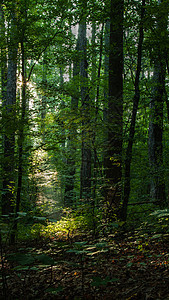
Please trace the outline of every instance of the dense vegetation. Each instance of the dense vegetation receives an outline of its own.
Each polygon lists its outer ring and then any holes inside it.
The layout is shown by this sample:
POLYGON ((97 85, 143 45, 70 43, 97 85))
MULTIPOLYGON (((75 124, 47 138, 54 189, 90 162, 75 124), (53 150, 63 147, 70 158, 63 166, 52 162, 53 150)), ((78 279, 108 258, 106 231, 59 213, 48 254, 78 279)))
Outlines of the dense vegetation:
POLYGON ((0 178, 0 236, 1 260, 0 287, 4 299, 88 299, 168 299, 169 295, 167 283, 168 258, 166 248, 169 236, 168 221, 169 217, 168 202, 169 178, 168 140, 169 104, 168 100, 169 48, 168 22, 169 0, 107 0, 103 1, 91 0, 1 0, 0 5, 0 178), (163 288, 159 289, 159 283, 151 287, 155 269, 158 280, 163 275, 163 288), (146 280, 150 283, 146 287, 143 278, 148 271, 150 275, 146 280), (135 279, 138 275, 141 278, 139 282, 135 279))

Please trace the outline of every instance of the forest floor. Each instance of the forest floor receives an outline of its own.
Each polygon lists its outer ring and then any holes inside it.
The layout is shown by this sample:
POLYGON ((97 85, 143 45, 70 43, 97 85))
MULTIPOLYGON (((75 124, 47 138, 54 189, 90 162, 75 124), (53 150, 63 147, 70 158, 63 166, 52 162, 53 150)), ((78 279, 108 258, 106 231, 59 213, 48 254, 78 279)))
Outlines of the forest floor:
MULTIPOLYGON (((34 240, 20 241, 14 246, 3 245, 1 249, 0 258, 0 300, 84 300, 136 300, 159 300, 157 299, 169 300, 169 236, 150 235, 137 231, 130 233, 118 232, 114 234, 101 235, 95 240, 90 233, 79 233, 75 235, 54 235, 47 239, 40 237, 34 240)), ((59 194, 57 173, 49 166, 48 162, 44 165, 45 160, 43 156, 42 163, 36 173, 36 177, 38 189, 38 204, 42 211, 50 217, 59 219, 59 210, 57 210, 61 205, 61 194, 59 194)))
POLYGON ((82 299, 127 300, 131 299, 148 300, 169 299, 169 242, 168 238, 161 240, 155 237, 142 236, 138 234, 125 234, 122 236, 109 236, 94 240, 89 236, 83 234, 77 236, 66 238, 53 237, 52 239, 44 239, 18 243, 16 247, 3 249, 4 254, 1 261, 0 292, 0 299, 29 300, 34 299, 38 300, 53 299, 60 300, 65 299, 78 300, 82 299))

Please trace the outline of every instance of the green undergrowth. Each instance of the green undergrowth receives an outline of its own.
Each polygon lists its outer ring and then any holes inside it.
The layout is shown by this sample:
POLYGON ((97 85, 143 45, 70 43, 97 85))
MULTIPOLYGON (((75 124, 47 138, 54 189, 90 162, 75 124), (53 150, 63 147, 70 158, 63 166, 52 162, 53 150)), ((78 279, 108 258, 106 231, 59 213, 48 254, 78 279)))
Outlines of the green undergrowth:
POLYGON ((83 232, 90 228, 90 225, 84 216, 70 216, 68 217, 62 217, 60 221, 54 220, 46 220, 46 225, 40 224, 34 224, 31 229, 31 233, 33 237, 42 236, 40 237, 50 238, 56 236, 63 236, 61 237, 72 235, 78 232, 83 232))
MULTIPOLYGON (((53 239, 54 238, 64 238, 68 239, 76 235, 82 235, 86 233, 89 234, 95 238, 98 237, 119 236, 124 233, 131 232, 147 236, 161 237, 169 235, 169 209, 159 210, 155 210, 145 218, 145 220, 137 224, 137 226, 133 226, 133 222, 128 221, 127 223, 117 220, 115 215, 114 221, 108 221, 103 218, 99 213, 93 216, 89 211, 86 213, 79 213, 79 211, 75 212, 67 209, 63 211, 62 217, 58 220, 49 218, 45 216, 33 216, 28 213, 20 212, 18 215, 18 223, 17 240, 21 241, 45 238, 53 239)), ((2 240, 6 241, 10 235, 12 226, 12 222, 5 222, 1 219, 1 232, 2 240)))
MULTIPOLYGON (((82 215, 70 211, 62 216, 60 220, 52 220, 42 216, 34 217, 32 221, 25 227, 23 223, 29 218, 26 214, 20 213, 20 221, 18 229, 18 243, 16 248, 10 247, 1 247, 4 251, 4 256, 2 256, 2 265, 0 278, 6 278, 6 271, 4 267, 7 261, 11 273, 14 273, 16 278, 22 278, 24 287, 27 279, 37 275, 43 272, 48 272, 48 282, 44 284, 44 290, 46 297, 52 295, 57 295, 58 299, 67 287, 67 283, 63 280, 58 279, 60 284, 55 283, 54 279, 56 275, 55 270, 63 271, 68 270, 67 276, 78 280, 78 285, 83 295, 86 288, 85 282, 87 281, 90 290, 100 289, 109 287, 119 283, 122 277, 118 275, 119 269, 123 268, 127 274, 131 272, 137 272, 137 269, 143 271, 154 266, 155 270, 158 268, 168 268, 169 264, 168 252, 164 245, 167 245, 169 240, 169 209, 163 210, 156 210, 149 215, 135 230, 129 231, 130 225, 117 221, 106 223, 105 220, 97 219, 97 226, 95 232, 99 231, 100 235, 94 238, 93 220, 86 215, 82 215), (102 267, 105 269, 112 268, 112 270, 103 276, 102 267), (101 269, 98 268, 98 264, 101 264, 101 269), (32 238, 32 243, 28 240, 32 238), (25 239, 25 243, 21 243, 25 239)), ((4 283, 4 289, 6 288, 4 283)))

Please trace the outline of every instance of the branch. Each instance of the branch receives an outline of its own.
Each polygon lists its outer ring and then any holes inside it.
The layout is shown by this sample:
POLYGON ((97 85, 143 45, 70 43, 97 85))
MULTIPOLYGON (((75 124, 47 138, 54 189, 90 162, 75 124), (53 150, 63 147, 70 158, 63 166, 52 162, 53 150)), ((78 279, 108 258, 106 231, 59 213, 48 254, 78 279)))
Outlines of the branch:
POLYGON ((40 58, 43 53, 44 52, 45 52, 48 47, 53 39, 57 36, 57 34, 61 33, 63 31, 58 31, 60 32, 57 32, 50 38, 48 43, 44 48, 39 54, 36 61, 32 66, 30 70, 29 75, 27 81, 28 83, 29 81, 31 76, 34 68, 36 64, 36 63, 40 58))

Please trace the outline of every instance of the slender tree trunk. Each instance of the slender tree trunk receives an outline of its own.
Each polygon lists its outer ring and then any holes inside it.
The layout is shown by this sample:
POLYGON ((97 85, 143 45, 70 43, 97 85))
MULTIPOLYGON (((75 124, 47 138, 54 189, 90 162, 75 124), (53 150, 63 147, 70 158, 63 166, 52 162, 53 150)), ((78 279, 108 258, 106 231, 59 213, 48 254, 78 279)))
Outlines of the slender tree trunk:
POLYGON ((15 115, 16 93, 16 82, 17 60, 17 40, 15 20, 14 11, 11 16, 10 35, 10 39, 8 49, 8 61, 7 80, 7 84, 6 101, 4 98, 4 116, 6 120, 5 124, 4 133, 4 147, 3 170, 3 184, 2 205, 2 214, 8 214, 13 212, 14 208, 14 200, 15 178, 14 174, 15 164, 14 154, 15 150, 15 115))
MULTIPOLYGON (((68 170, 67 179, 65 183, 65 191, 64 202, 66 206, 71 206, 75 204, 75 200, 76 196, 74 188, 75 188, 75 184, 76 164, 75 158, 76 154, 77 142, 76 140, 77 136, 77 126, 76 122, 72 121, 70 129, 70 131, 68 139, 68 149, 67 168, 68 170)), ((78 98, 79 92, 79 85, 76 83, 78 82, 77 78, 79 78, 79 70, 80 72, 79 63, 79 59, 77 56, 73 62, 73 79, 75 89, 72 97, 71 98, 71 114, 73 119, 73 121, 76 116, 78 108, 78 104, 79 100, 78 98)), ((78 54, 79 50, 79 37, 78 35, 76 47, 76 51, 78 54)))
MULTIPOLYGON (((42 83, 46 88, 47 84, 47 49, 44 53, 43 58, 43 68, 42 83)), ((42 126, 42 130, 46 129, 44 128, 44 124, 43 124, 46 114, 46 95, 43 95, 42 98, 42 108, 41 112, 42 126)))
POLYGON ((25 62, 25 51, 23 42, 21 42, 21 46, 22 64, 22 111, 21 118, 19 135, 18 144, 19 159, 18 168, 18 182, 17 195, 16 208, 16 212, 19 212, 19 208, 21 197, 22 180, 23 172, 23 152, 24 134, 25 121, 26 109, 26 81, 25 62))
POLYGON ((7 55, 6 51, 7 43, 5 33, 5 25, 4 14, 3 9, 1 4, 0 6, 0 30, 1 46, 2 44, 1 49, 0 59, 1 67, 1 84, 2 102, 2 106, 3 108, 6 102, 7 82, 7 55))
POLYGON ((22 67, 22 109, 21 118, 19 126, 18 145, 18 177, 16 197, 15 217, 11 237, 11 244, 15 243, 15 241, 17 230, 17 223, 18 225, 17 219, 18 213, 20 209, 21 197, 22 186, 23 172, 23 155, 24 137, 25 139, 24 132, 25 125, 26 105, 26 81, 25 62, 25 53, 24 44, 22 40, 21 45, 22 67))
MULTIPOLYGON (((84 17, 83 17, 80 22, 79 27, 79 48, 81 52, 80 69, 81 94, 81 101, 82 107, 81 105, 82 119, 82 151, 81 174, 81 185, 80 198, 89 199, 91 196, 91 139, 90 134, 91 136, 90 123, 90 103, 88 85, 88 77, 87 70, 88 66, 87 61, 87 50, 86 27, 86 21, 84 17)), ((85 3, 86 5, 86 0, 85 3)))
POLYGON ((106 200, 112 205, 118 206, 120 202, 121 198, 121 190, 122 168, 122 143, 123 121, 123 4, 123 0, 111 0, 110 23, 110 35, 109 70, 109 86, 108 109, 108 137, 106 157, 105 159, 106 163, 106 167, 105 171, 106 175, 106 200))
POLYGON ((145 11, 145 0, 142 0, 141 17, 139 31, 139 38, 137 54, 137 66, 135 80, 134 89, 135 87, 135 92, 133 102, 132 116, 131 119, 129 134, 128 142, 125 155, 124 166, 124 183, 123 202, 121 218, 125 221, 127 217, 127 208, 129 199, 130 191, 130 172, 132 157, 132 149, 134 140, 135 128, 136 118, 140 97, 140 93, 139 84, 141 71, 142 55, 142 49, 144 34, 143 22, 145 11))
MULTIPOLYGON (((4 113, 4 108, 6 101, 7 93, 6 95, 7 89, 7 54, 6 52, 7 42, 5 34, 5 22, 3 8, 1 4, 0 6, 0 37, 1 41, 0 54, 0 60, 1 78, 1 90, 2 108, 2 128, 4 127, 6 120, 4 113)), ((3 153, 2 154, 4 147, 4 130, 2 130, 2 134, 1 139, 2 137, 1 150, 0 160, 1 170, 1 181, 3 177, 3 153)))
MULTIPOLYGON (((165 84, 166 68, 166 64, 164 44, 165 40, 159 42, 157 39, 156 44, 157 53, 154 61, 154 69, 152 81, 152 96, 150 106, 150 112, 149 135, 149 161, 150 163, 151 175, 150 194, 151 200, 156 201, 162 209, 166 205, 166 201, 165 186, 163 164, 163 107, 165 99, 165 84)), ((163 2, 164 1, 158 1, 159 7, 157 23, 156 34, 158 40, 158 33, 160 36, 166 36, 167 26, 167 20, 168 12, 164 13, 160 12, 160 8, 163 2)))
POLYGON ((108 125, 108 96, 109 90, 108 86, 109 74, 109 59, 110 41, 110 21, 108 20, 107 19, 105 24, 104 43, 105 52, 104 59, 104 91, 103 110, 103 129, 104 141, 103 158, 103 162, 104 172, 106 175, 107 162, 107 158, 106 160, 107 154, 106 152, 108 140, 108 129, 107 131, 108 125), (106 148, 105 146, 106 144, 106 148))
POLYGON ((163 146, 162 142, 163 136, 163 103, 164 105, 163 98, 164 93, 163 88, 163 83, 165 79, 165 69, 161 66, 159 62, 157 62, 154 67, 154 72, 153 77, 154 87, 152 93, 152 99, 150 104, 151 116, 150 114, 149 133, 149 159, 151 171, 151 179, 150 192, 150 196, 153 201, 157 201, 162 208, 165 204, 166 199, 165 192, 165 185, 163 173, 163 146))
MULTIPOLYGON (((93 128, 93 137, 92 141, 93 147, 93 169, 93 191, 92 196, 95 201, 96 195, 97 180, 98 168, 98 160, 97 151, 96 138, 97 130, 96 132, 97 127, 98 115, 99 109, 99 105, 100 87, 100 79, 102 63, 103 47, 103 36, 104 24, 103 22, 101 29, 100 43, 99 62, 97 75, 97 79, 96 94, 94 99, 93 99, 95 110, 95 114, 93 128)), ((94 77, 93 79, 93 85, 94 83, 94 77)), ((96 81, 96 77, 95 75, 95 79, 96 81)), ((93 68, 95 67, 96 68, 94 65, 93 68)), ((95 56, 95 53, 94 54, 95 56)))
MULTIPOLYGON (((25 128, 26 122, 26 111, 27 107, 26 94, 26 85, 27 81, 26 76, 26 57, 24 41, 25 37, 25 25, 23 25, 22 30, 19 37, 21 50, 21 75, 22 79, 21 94, 21 114, 18 126, 18 165, 17 184, 16 197, 15 216, 13 226, 10 238, 10 241, 12 244, 15 243, 16 236, 17 232, 18 221, 18 212, 20 211, 21 197, 22 188, 23 176, 24 153, 25 128)), ((27 17, 27 4, 25 0, 23 8, 21 6, 21 14, 23 18, 24 16, 26 21, 27 17)))
MULTIPOLYGON (((66 160, 66 139, 65 128, 65 124, 64 120, 60 120, 60 126, 62 133, 62 144, 61 142, 62 150, 62 161, 65 166, 64 172, 61 176, 61 193, 62 197, 61 197, 64 204, 65 204, 65 192, 66 178, 66 174, 67 170, 66 165, 67 161, 66 160)), ((64 79, 63 75, 64 73, 63 67, 61 65, 60 70, 60 87, 61 91, 63 89, 64 79)), ((65 102, 66 101, 62 100, 60 105, 60 109, 61 111, 65 109, 65 102)))

